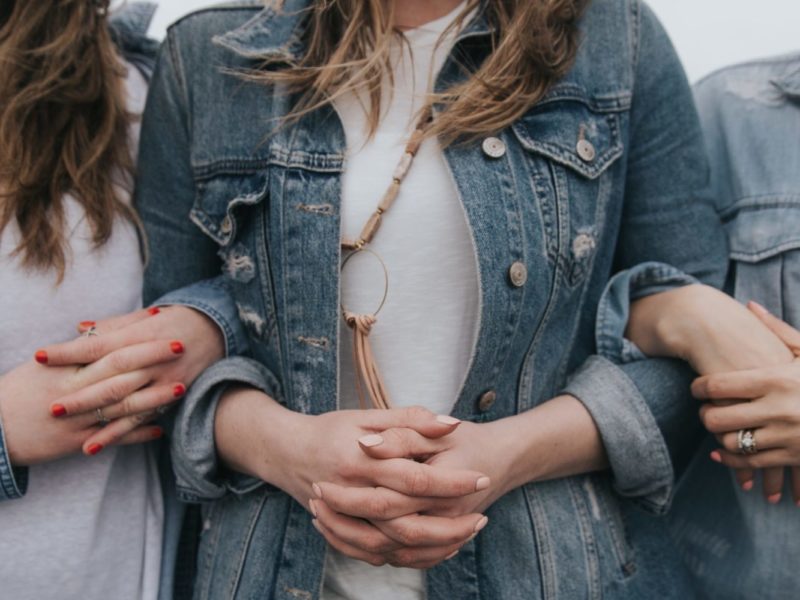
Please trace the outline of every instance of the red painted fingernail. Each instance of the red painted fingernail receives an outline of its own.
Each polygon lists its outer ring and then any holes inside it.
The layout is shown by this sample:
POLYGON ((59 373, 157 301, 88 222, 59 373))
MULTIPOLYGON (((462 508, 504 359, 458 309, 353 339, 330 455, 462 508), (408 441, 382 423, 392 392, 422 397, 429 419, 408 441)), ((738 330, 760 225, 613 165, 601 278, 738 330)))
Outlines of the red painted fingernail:
POLYGON ((714 461, 718 463, 722 463, 722 457, 719 451, 712 451, 710 454, 710 458, 714 461))
POLYGON ((100 444, 94 443, 89 446, 87 450, 88 454, 93 455, 95 455, 99 453, 103 448, 104 447, 100 444))
POLYGON ((777 504, 780 502, 782 494, 781 493, 777 493, 768 497, 767 499, 770 504, 777 504))
POLYGON ((152 438, 154 439, 158 439, 162 437, 164 433, 164 432, 163 428, 159 427, 154 427, 151 432, 152 438))
POLYGON ((83 330, 90 329, 90 328, 95 326, 97 322, 93 321, 83 321, 79 323, 79 328, 83 330))
POLYGON ((38 350, 35 354, 35 359, 38 363, 43 364, 47 364, 48 362, 48 356, 46 351, 42 350, 38 350))
POLYGON ((173 387, 173 395, 175 398, 179 398, 183 396, 186 392, 186 388, 183 384, 179 383, 173 387))
POLYGON ((752 490, 754 486, 754 482, 751 480, 749 480, 745 482, 741 486, 744 491, 750 491, 752 490))
POLYGON ((51 406, 51 414, 55 417, 60 417, 66 415, 67 412, 65 407, 60 404, 55 404, 51 406))
POLYGON ((183 344, 179 341, 172 341, 170 344, 170 348, 173 353, 176 354, 181 354, 184 352, 184 348, 183 344))
POLYGON ((160 309, 157 307, 152 307, 148 309, 147 308, 147 312, 151 315, 154 316, 160 313, 160 309))

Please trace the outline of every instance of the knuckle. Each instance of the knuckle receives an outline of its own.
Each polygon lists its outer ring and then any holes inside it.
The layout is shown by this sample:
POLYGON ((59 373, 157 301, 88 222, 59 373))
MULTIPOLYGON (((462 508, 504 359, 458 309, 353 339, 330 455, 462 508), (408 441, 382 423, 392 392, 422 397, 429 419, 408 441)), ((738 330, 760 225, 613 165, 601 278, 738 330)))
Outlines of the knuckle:
POLYGON ((109 355, 108 358, 111 368, 118 372, 127 372, 130 368, 131 363, 130 359, 125 352, 117 352, 109 355))
POLYGON ((722 394, 723 390, 723 383, 721 379, 714 377, 709 377, 704 383, 701 387, 707 396, 713 397, 717 397, 722 394))
POLYGON ((389 518, 391 513, 391 507, 387 498, 378 494, 371 494, 367 503, 367 509, 370 515, 377 520, 385 520, 389 518))
POLYGON ((376 533, 377 534, 368 536, 364 541, 362 545, 364 549, 373 554, 384 554, 394 549, 394 547, 391 542, 381 535, 376 533))
POLYGON ((423 532, 421 528, 406 521, 399 521, 393 525, 393 531, 398 542, 405 546, 418 546, 422 540, 423 536, 423 532))
POLYGON ((431 488, 431 482, 428 473, 424 471, 420 465, 415 465, 415 467, 409 470, 405 476, 406 480, 405 482, 410 494, 414 496, 427 496, 431 488))
POLYGON ((701 418, 705 426, 709 431, 716 432, 721 430, 721 420, 717 410, 706 410, 701 414, 701 418))
POLYGON ((434 416, 433 413, 426 408, 422 406, 415 405, 406 408, 406 414, 409 420, 413 422, 430 420, 434 416))
POLYGON ((85 343, 85 354, 88 359, 88 362, 94 362, 102 358, 107 354, 103 340, 99 337, 87 337, 82 339, 85 343))

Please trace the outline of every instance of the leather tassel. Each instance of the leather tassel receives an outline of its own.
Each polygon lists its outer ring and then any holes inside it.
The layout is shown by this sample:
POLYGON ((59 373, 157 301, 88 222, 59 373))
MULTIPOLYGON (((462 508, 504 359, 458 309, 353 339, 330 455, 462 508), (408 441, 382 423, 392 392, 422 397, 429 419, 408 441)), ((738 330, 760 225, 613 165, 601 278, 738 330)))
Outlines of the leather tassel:
POLYGON ((376 321, 376 316, 364 314, 360 315, 345 311, 344 318, 346 323, 354 331, 354 364, 357 371, 356 378, 356 386, 361 408, 365 408, 364 395, 364 387, 369 396, 374 408, 385 409, 390 408, 391 403, 374 357, 368 337, 376 321))

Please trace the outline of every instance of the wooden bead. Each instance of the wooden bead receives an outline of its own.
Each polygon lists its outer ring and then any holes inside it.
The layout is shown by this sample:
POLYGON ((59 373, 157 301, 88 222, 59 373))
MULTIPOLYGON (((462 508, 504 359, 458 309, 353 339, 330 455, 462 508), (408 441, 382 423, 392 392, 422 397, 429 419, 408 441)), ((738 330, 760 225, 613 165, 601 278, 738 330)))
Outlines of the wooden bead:
POLYGON ((406 152, 401 159, 395 170, 393 174, 393 178, 395 182, 401 182, 405 177, 409 170, 413 160, 414 156, 413 154, 406 152))
POLYGON ((396 199, 399 193, 401 185, 398 181, 394 181, 387 190, 384 195, 379 205, 379 210, 383 212, 387 212, 391 207, 396 199))
POLYGON ((375 211, 365 225, 359 237, 366 243, 370 243, 379 229, 382 220, 380 213, 376 212, 375 211))
POLYGON ((341 248, 349 251, 354 250, 358 248, 357 242, 351 239, 347 238, 343 238, 341 241, 341 248))
POLYGON ((405 148, 405 152, 415 156, 417 153, 423 141, 424 137, 424 130, 418 129, 413 132, 405 148))

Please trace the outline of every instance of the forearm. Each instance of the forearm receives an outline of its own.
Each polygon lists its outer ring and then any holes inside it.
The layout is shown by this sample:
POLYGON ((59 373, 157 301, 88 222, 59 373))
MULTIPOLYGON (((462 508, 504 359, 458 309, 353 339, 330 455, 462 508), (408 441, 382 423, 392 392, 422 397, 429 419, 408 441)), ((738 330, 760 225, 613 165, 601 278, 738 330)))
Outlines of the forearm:
POLYGON ((742 305, 720 291, 704 285, 691 285, 640 299, 632 304, 626 335, 648 356, 675 357, 688 361, 696 371, 702 374, 752 368, 789 362, 793 356, 782 342, 742 305))
POLYGON ((562 395, 521 414, 498 421, 488 425, 496 429, 496 443, 504 445, 500 455, 507 457, 510 468, 506 487, 510 490, 532 481, 542 481, 601 470, 608 467, 608 461, 599 431, 590 413, 580 401, 570 395, 562 395))

